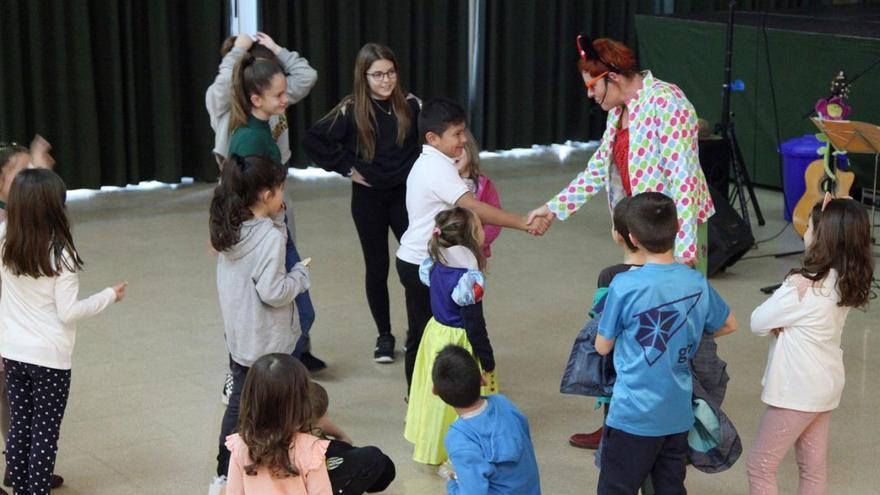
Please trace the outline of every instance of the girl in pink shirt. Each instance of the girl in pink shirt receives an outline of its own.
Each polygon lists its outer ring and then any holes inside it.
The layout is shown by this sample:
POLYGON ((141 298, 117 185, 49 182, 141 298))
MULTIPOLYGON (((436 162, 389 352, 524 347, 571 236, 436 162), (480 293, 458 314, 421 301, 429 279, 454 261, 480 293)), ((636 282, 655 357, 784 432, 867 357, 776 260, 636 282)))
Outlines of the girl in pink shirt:
POLYGON ((330 495, 332 491, 325 460, 325 454, 329 442, 309 434, 313 416, 310 398, 310 383, 307 370, 298 360, 287 354, 273 353, 259 358, 249 370, 243 387, 238 427, 238 433, 228 436, 226 444, 231 453, 226 490, 227 495, 257 494, 262 495, 330 495))
MULTIPOLYGON (((480 201, 496 208, 501 209, 500 196, 493 182, 480 170, 479 145, 469 130, 465 129, 466 140, 462 155, 455 161, 459 174, 464 180, 470 192, 480 201)), ((491 255, 490 245, 500 234, 502 226, 483 224, 482 228, 484 232, 484 241, 482 249, 483 256, 488 259, 491 255)))

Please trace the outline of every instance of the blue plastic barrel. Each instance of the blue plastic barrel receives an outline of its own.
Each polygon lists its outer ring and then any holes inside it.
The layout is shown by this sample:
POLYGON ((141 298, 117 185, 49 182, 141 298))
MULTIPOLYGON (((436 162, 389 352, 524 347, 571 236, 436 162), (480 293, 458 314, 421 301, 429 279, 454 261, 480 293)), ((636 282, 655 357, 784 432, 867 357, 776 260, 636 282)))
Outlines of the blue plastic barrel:
MULTIPOLYGON (((784 217, 786 221, 792 221, 792 213, 798 202, 805 192, 806 188, 804 175, 810 163, 823 157, 817 151, 824 145, 812 133, 786 140, 779 148, 783 156, 784 172, 783 170, 784 180, 783 188, 784 194, 784 217)), ((845 157, 838 157, 838 165, 843 169, 847 169, 847 162, 845 157)))

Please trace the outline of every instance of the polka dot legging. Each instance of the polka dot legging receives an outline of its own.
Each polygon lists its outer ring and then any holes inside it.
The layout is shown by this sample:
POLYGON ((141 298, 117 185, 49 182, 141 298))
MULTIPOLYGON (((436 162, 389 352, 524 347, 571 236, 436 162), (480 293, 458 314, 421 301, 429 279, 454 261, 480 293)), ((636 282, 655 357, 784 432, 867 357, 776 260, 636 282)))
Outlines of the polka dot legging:
POLYGON ((54 469, 61 423, 67 402, 71 383, 71 371, 51 368, 5 359, 7 390, 11 412, 11 427, 7 442, 6 461, 15 494, 41 495, 50 493, 50 477, 54 469))

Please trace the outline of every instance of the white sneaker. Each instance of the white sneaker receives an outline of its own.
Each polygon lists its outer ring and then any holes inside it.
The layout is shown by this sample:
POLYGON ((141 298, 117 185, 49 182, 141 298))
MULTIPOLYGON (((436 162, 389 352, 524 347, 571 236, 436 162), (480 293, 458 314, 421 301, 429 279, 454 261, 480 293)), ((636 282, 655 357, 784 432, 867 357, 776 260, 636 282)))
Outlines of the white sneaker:
POLYGON ((208 495, 221 495, 225 493, 225 488, 227 484, 227 478, 224 474, 224 476, 220 476, 214 477, 209 487, 208 495))
POLYGON ((232 392, 233 386, 233 378, 232 373, 226 373, 225 379, 224 386, 221 393, 221 402, 225 405, 229 406, 229 398, 232 392))

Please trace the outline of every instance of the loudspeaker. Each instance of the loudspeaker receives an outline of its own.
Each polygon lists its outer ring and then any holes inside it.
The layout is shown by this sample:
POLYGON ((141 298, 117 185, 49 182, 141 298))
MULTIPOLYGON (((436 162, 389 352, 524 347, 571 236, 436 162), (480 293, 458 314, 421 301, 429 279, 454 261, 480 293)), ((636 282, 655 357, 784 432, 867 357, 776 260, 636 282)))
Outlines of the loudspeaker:
POLYGON ((730 153, 728 143, 724 138, 719 137, 715 139, 700 139, 698 151, 700 164, 708 185, 714 188, 717 194, 713 195, 729 200, 728 194, 729 188, 731 170, 730 161, 730 153))
POLYGON ((753 247, 755 241, 749 227, 730 204, 728 200, 710 185, 709 190, 715 206, 715 213, 708 221, 708 276, 712 276, 717 273, 736 263, 741 257, 753 247))

